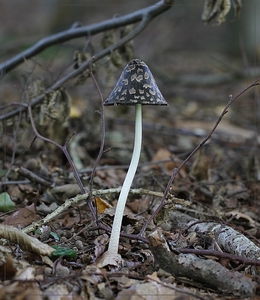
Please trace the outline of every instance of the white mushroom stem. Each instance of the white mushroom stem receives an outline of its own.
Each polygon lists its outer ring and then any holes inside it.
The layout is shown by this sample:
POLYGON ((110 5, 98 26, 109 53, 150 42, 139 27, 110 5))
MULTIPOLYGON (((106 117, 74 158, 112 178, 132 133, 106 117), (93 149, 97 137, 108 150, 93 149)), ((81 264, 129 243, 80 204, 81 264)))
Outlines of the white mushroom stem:
POLYGON ((132 157, 128 171, 121 190, 118 201, 114 218, 111 235, 107 253, 108 252, 111 255, 116 255, 118 252, 119 241, 124 210, 127 199, 132 182, 135 175, 136 171, 139 161, 141 149, 142 139, 142 104, 136 104, 135 107, 136 111, 135 122, 135 133, 134 148, 132 157))

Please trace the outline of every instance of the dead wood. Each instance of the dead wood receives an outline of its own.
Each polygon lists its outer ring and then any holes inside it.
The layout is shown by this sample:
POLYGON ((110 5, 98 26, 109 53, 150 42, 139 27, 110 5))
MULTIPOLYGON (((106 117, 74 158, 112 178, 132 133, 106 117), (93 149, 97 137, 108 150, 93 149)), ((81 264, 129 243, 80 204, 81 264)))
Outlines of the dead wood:
POLYGON ((208 260, 200 258, 192 254, 182 254, 176 255, 171 252, 165 238, 160 230, 158 228, 147 236, 150 243, 151 249, 155 257, 158 266, 178 278, 183 278, 183 277, 209 288, 229 294, 237 295, 241 297, 252 297, 257 284, 246 276, 236 271, 230 271, 219 263, 212 260, 208 260))
POLYGON ((215 222, 203 222, 195 223, 200 220, 190 218, 190 217, 177 211, 172 212, 170 219, 174 221, 176 228, 183 230, 188 230, 188 232, 194 232, 204 234, 209 232, 213 234, 215 242, 218 244, 223 251, 230 253, 247 258, 252 259, 259 259, 260 255, 260 248, 256 245, 243 234, 224 224, 220 224, 215 222), (183 222, 186 218, 187 223, 183 222), (178 221, 181 220, 181 222, 178 221))

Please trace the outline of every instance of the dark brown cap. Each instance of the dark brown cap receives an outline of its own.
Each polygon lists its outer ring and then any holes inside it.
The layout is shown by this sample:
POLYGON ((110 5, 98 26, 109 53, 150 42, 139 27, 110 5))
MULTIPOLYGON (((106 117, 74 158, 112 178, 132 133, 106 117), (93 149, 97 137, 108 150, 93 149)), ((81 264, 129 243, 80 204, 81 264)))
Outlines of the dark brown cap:
POLYGON ((145 105, 167 105, 167 103, 160 91, 150 70, 146 64, 142 61, 138 59, 132 59, 124 69, 115 87, 109 96, 104 103, 104 105, 134 105, 139 103, 145 105))

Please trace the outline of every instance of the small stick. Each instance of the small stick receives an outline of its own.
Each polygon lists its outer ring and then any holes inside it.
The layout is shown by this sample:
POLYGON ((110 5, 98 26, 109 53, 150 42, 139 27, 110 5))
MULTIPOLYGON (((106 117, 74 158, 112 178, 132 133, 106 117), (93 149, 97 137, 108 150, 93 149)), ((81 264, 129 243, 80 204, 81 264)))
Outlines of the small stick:
POLYGON ((139 234, 142 236, 146 230, 146 229, 149 224, 156 216, 165 204, 165 200, 177 175, 180 171, 182 168, 197 151, 209 140, 221 121, 225 115, 228 111, 228 109, 232 103, 247 91, 251 88, 259 85, 260 78, 257 79, 243 90, 240 92, 233 98, 231 94, 229 97, 229 100, 219 117, 216 122, 212 129, 206 137, 187 157, 180 165, 179 167, 174 169, 169 180, 165 190, 160 204, 150 217, 145 223, 139 234))

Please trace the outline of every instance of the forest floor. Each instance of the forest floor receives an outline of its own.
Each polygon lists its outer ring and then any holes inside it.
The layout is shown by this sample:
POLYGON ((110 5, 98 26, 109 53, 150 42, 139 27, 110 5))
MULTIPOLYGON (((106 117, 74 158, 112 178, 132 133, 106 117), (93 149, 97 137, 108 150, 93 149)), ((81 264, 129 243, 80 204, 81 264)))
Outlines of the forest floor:
MULTIPOLYGON (((0 299, 205 299, 236 299, 240 298, 257 299, 259 276, 260 197, 259 120, 260 108, 259 87, 253 87, 238 98, 231 106, 209 141, 182 168, 172 184, 165 205, 158 216, 148 226, 142 238, 138 239, 140 230, 159 204, 172 173, 213 128, 231 95, 235 96, 252 83, 257 76, 250 76, 251 71, 238 64, 230 65, 230 58, 214 53, 182 53, 162 56, 156 64, 147 62, 159 86, 169 105, 165 107, 143 107, 143 141, 141 159, 132 187, 139 190, 138 194, 130 193, 125 212, 119 250, 125 262, 123 266, 98 268, 97 260, 106 250, 109 239, 109 229, 112 225, 118 194, 118 189, 123 183, 131 157, 134 137, 134 107, 104 107, 106 125, 105 150, 93 175, 93 187, 89 191, 93 167, 100 148, 101 132, 101 104, 98 92, 90 77, 83 85, 72 85, 67 87, 70 96, 64 92, 60 101, 55 99, 54 112, 50 110, 48 115, 41 113, 45 103, 33 107, 33 116, 38 131, 43 135, 63 145, 68 137, 72 135, 67 147, 88 193, 93 193, 92 199, 87 198, 65 208, 36 229, 26 227, 33 223, 48 219, 49 214, 63 206, 68 199, 73 199, 81 193, 71 168, 61 150, 49 143, 35 137, 28 114, 19 115, 2 123, 1 164, 1 174, 2 180, 0 205, 2 212, 0 216, 1 225, 14 226, 41 241, 40 245, 26 241, 8 227, 1 227, 1 237, 7 238, 0 247, 0 299), (96 223, 89 209, 88 201, 92 201, 98 210, 96 223), (59 248, 51 255, 45 245, 59 248), (12 202, 5 204, 10 195, 12 202), (71 100, 71 107, 64 105, 71 100)), ((27 95, 37 93, 36 84, 41 83, 40 79, 54 74, 42 66, 37 66, 22 83, 17 83, 17 78, 10 78, 0 87, 5 103, 17 102, 27 95)), ((104 82, 109 80, 103 75, 106 67, 101 65, 94 74, 103 94, 107 96, 118 78, 120 70, 113 74, 110 86, 105 87, 104 82)))

